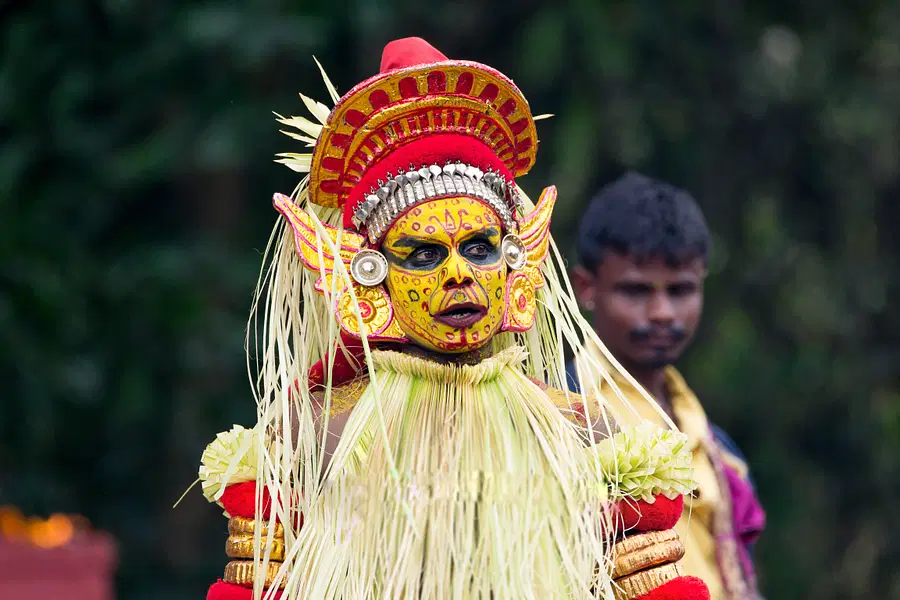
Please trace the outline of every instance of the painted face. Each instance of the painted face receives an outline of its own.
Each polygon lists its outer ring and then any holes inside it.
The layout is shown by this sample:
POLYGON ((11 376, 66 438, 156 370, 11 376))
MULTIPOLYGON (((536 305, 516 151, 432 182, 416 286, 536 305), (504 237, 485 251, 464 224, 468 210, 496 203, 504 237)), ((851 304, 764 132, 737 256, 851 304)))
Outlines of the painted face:
POLYGON ((502 225, 496 214, 484 204, 471 198, 458 197, 435 200, 417 205, 395 222, 386 235, 381 248, 389 263, 387 285, 401 329, 415 344, 449 354, 474 350, 484 346, 501 327, 505 311, 503 298, 507 275, 507 267, 501 256, 502 225))

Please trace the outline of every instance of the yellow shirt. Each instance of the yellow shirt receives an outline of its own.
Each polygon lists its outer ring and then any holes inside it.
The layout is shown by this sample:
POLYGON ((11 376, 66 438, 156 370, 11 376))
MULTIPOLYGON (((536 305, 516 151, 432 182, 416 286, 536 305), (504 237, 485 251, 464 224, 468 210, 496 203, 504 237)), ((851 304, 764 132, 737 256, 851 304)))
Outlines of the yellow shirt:
MULTIPOLYGON (((709 425, 705 412, 696 396, 689 388, 681 375, 672 367, 667 367, 665 373, 666 385, 670 397, 676 425, 687 436, 693 455, 693 475, 697 488, 693 499, 687 497, 683 514, 675 528, 685 547, 685 556, 679 563, 686 575, 700 577, 706 584, 710 591, 711 600, 728 600, 717 562, 715 540, 712 533, 712 521, 714 510, 723 501, 722 494, 716 474, 709 457, 703 447, 702 440, 708 435, 709 425)), ((626 408, 619 397, 613 392, 603 394, 604 399, 611 405, 613 415, 618 423, 636 425, 642 420, 649 420, 663 427, 667 426, 664 419, 645 397, 622 377, 614 376, 615 381, 633 410, 626 408)), ((587 385, 582 385, 583 390, 589 389, 587 385)))

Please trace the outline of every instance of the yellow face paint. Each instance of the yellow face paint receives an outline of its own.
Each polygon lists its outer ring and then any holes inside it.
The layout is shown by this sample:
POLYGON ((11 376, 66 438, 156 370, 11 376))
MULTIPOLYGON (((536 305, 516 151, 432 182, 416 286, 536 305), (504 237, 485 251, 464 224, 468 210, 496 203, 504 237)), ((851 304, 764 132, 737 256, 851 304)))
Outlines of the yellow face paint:
POLYGON ((386 234, 382 247, 389 264, 387 285, 400 327, 411 341, 429 349, 450 353, 470 351, 484 346, 500 329, 505 312, 503 297, 507 278, 507 267, 501 256, 502 225, 493 210, 479 201, 464 196, 429 201, 415 206, 406 214, 398 219, 386 234))

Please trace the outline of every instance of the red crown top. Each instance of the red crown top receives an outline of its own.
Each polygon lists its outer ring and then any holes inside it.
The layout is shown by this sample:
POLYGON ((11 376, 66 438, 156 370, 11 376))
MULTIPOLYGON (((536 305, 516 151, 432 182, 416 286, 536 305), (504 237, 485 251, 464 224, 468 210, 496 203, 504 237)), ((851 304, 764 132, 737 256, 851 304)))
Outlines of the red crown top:
POLYGON ((411 37, 390 41, 383 50, 380 68, 380 73, 386 73, 400 69, 426 64, 448 61, 447 57, 422 38, 416 37, 411 37))

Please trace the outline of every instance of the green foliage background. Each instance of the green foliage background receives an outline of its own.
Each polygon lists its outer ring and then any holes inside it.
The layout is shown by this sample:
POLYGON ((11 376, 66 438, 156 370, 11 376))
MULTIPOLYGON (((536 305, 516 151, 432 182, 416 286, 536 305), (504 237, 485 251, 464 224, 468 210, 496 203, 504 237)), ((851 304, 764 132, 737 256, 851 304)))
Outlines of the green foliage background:
POLYGON ((121 599, 199 599, 224 566, 224 520, 196 492, 174 511, 171 505, 194 478, 201 450, 218 431, 254 418, 242 347, 244 325, 263 247, 272 223, 271 192, 292 190, 294 174, 272 163, 275 152, 292 150, 295 143, 279 134, 272 113, 303 114, 297 91, 328 99, 311 56, 316 54, 342 92, 377 70, 381 46, 394 37, 421 34, 452 57, 479 60, 515 77, 536 112, 557 114, 539 125, 542 142, 537 168, 522 183, 531 194, 554 182, 562 195, 553 230, 568 252, 580 211, 597 188, 631 167, 693 190, 717 236, 702 334, 682 366, 714 420, 730 431, 749 456, 770 520, 758 553, 767 598, 867 599, 900 597, 900 520, 895 505, 900 489, 900 318, 891 306, 898 293, 900 201, 900 4, 887 0, 793 2, 724 0, 519 2, 390 0, 207 2, 163 0, 0 2, 0 292, 0 503, 15 503, 30 513, 80 512, 116 535, 122 547, 118 586, 121 599))

